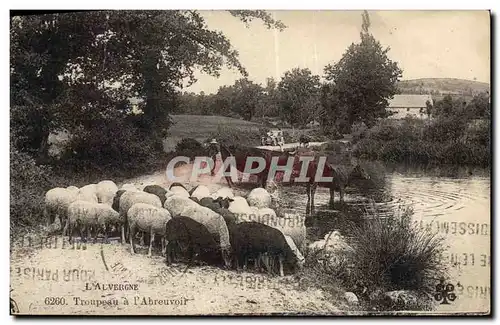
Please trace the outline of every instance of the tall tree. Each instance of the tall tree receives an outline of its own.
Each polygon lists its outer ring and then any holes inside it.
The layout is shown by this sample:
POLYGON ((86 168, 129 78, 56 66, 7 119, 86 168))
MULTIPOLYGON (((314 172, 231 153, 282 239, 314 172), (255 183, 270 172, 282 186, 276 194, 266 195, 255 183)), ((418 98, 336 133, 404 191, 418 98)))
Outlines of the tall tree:
MULTIPOLYGON (((210 30, 201 15, 194 10, 182 11, 128 11, 124 10, 50 14, 16 17, 11 18, 11 91, 13 123, 13 134, 26 134, 20 147, 30 147, 32 152, 46 154, 48 134, 62 128, 72 129, 82 127, 87 128, 108 119, 126 119, 130 108, 126 100, 131 97, 142 99, 142 114, 134 119, 136 126, 147 132, 156 133, 154 138, 161 139, 165 135, 169 122, 168 114, 176 104, 176 95, 186 79, 195 83, 194 71, 198 70, 218 77, 223 66, 234 68, 244 76, 248 74, 239 61, 237 52, 221 32, 210 30), (33 127, 30 121, 38 121, 37 127, 33 127)), ((263 11, 232 11, 232 15, 247 23, 254 18, 263 20, 268 27, 285 28, 281 22, 273 20, 269 14, 263 11)))
MULTIPOLYGON (((365 10, 362 16, 363 20, 360 43, 350 45, 338 63, 324 67, 325 78, 329 84, 338 104, 346 109, 347 121, 350 125, 356 122, 364 122, 371 126, 378 117, 387 117, 388 100, 397 92, 396 83, 402 75, 402 71, 396 62, 391 61, 387 55, 391 48, 383 48, 380 42, 375 39, 369 32, 370 23, 368 14, 365 10)), ((325 118, 334 120, 336 116, 335 112, 338 108, 331 106, 324 108, 325 118)))
POLYGON ((320 97, 320 77, 314 74, 308 69, 295 68, 290 71, 286 71, 278 85, 279 106, 281 118, 294 126, 302 126, 306 124, 317 117, 320 97))
POLYGON ((231 104, 233 112, 237 113, 246 120, 251 120, 255 114, 263 95, 263 90, 260 84, 256 84, 253 82, 245 78, 237 80, 233 86, 233 98, 231 104))

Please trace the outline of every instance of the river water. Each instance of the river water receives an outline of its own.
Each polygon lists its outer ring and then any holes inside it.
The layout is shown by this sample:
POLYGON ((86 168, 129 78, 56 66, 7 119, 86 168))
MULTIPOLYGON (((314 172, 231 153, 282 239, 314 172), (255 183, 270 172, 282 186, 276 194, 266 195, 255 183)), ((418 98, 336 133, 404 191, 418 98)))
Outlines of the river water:
MULTIPOLYGON (((447 248, 440 261, 448 267, 450 276, 447 282, 453 284, 457 299, 449 304, 441 304, 438 311, 470 312, 485 311, 489 310, 491 293, 490 278, 490 243, 491 227, 490 204, 490 176, 488 170, 461 168, 438 168, 428 169, 399 166, 388 166, 372 163, 366 167, 373 179, 356 184, 347 191, 344 205, 339 205, 337 192, 335 211, 328 210, 329 191, 320 187, 316 193, 315 199, 316 213, 308 224, 308 236, 310 240, 320 239, 331 230, 337 229, 349 237, 350 225, 364 223, 368 214, 384 217, 399 207, 412 207, 414 225, 422 229, 429 230, 444 238, 447 248)), ((297 187, 283 188, 290 202, 304 212, 307 198, 304 188, 297 187)))

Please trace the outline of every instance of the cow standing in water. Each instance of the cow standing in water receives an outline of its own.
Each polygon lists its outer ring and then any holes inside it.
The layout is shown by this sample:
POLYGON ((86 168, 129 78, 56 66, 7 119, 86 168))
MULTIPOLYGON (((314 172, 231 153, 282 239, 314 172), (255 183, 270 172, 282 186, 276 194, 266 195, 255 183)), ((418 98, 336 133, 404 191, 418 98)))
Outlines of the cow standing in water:
POLYGON ((328 188, 330 192, 329 206, 330 210, 334 208, 334 201, 335 191, 339 191, 339 202, 343 204, 345 189, 349 184, 351 180, 358 179, 370 179, 370 177, 362 167, 356 162, 349 165, 339 165, 335 166, 325 161, 322 174, 318 174, 317 170, 320 166, 317 157, 315 160, 310 162, 307 172, 307 177, 309 177, 309 181, 307 184, 307 193, 308 197, 306 209, 306 214, 314 213, 314 196, 318 186, 328 188), (314 180, 316 175, 323 177, 332 177, 333 179, 328 182, 322 182, 314 180))

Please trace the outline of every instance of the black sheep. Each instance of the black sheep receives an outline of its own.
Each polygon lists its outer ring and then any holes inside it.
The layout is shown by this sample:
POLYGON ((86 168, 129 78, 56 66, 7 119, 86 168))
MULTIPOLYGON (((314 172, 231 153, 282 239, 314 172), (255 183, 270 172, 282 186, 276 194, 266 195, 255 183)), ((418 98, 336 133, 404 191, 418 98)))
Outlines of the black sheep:
POLYGON ((217 199, 214 199, 210 197, 203 197, 199 202, 199 204, 205 207, 207 207, 216 212, 221 208, 229 209, 229 205, 233 200, 234 199, 218 197, 217 199))
POLYGON ((209 208, 213 211, 219 214, 223 217, 226 222, 226 224, 231 223, 236 223, 237 219, 235 215, 231 212, 228 209, 230 203, 234 199, 218 197, 217 199, 213 199, 210 197, 203 197, 198 203, 203 206, 209 208))
MULTIPOLYGON (((282 232, 279 230, 261 223, 253 222, 243 222, 238 224, 228 225, 233 253, 236 259, 238 269, 242 265, 246 265, 249 258, 256 260, 260 258, 260 256, 264 254, 270 257, 268 260, 272 261, 277 258, 279 263, 279 275, 284 276, 283 266, 284 260, 294 259, 295 255, 289 246, 282 232)), ((271 261, 267 266, 268 272, 274 271, 271 261)))
POLYGON ((170 219, 166 226, 166 233, 165 237, 168 242, 167 246, 166 263, 169 264, 176 260, 175 256, 178 252, 180 248, 187 251, 187 255, 190 265, 195 257, 200 260, 210 264, 214 264, 218 265, 222 264, 222 255, 219 246, 210 233, 204 225, 188 217, 180 216, 170 219))
POLYGON ((149 185, 145 187, 143 191, 158 196, 161 201, 163 207, 164 202, 166 201, 166 197, 165 196, 167 192, 167 190, 162 187, 158 185, 149 185))

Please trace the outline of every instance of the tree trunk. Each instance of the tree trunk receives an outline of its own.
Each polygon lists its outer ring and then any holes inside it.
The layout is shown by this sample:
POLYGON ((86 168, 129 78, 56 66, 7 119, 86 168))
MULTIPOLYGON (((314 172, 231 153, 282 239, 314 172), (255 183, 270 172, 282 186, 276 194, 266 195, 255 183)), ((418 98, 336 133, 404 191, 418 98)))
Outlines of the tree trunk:
POLYGON ((47 164, 49 160, 48 150, 49 148, 48 139, 50 132, 48 131, 44 131, 41 136, 42 137, 38 151, 37 163, 40 164, 47 164))

